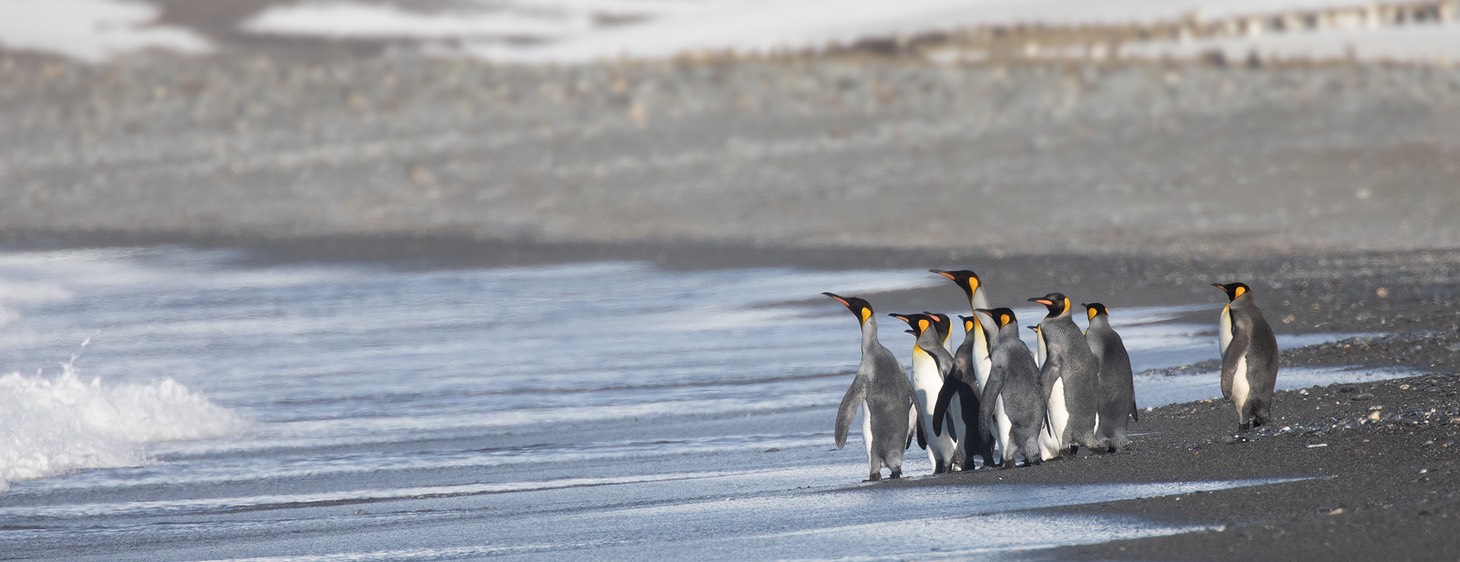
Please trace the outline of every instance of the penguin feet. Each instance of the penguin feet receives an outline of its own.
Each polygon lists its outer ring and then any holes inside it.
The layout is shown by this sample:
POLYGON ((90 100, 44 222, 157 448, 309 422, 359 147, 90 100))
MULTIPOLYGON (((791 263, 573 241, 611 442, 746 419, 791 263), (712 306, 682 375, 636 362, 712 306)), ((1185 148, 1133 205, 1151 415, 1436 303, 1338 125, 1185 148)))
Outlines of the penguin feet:
POLYGON ((1239 424, 1238 432, 1243 434, 1250 432, 1253 427, 1253 422, 1247 422, 1239 424))
MULTIPOLYGON (((876 482, 881 480, 881 476, 880 472, 871 473, 868 479, 862 482, 876 482)), ((896 474, 896 472, 893 473, 896 474)))
POLYGON ((891 470, 890 479, 900 479, 902 474, 900 468, 891 470))

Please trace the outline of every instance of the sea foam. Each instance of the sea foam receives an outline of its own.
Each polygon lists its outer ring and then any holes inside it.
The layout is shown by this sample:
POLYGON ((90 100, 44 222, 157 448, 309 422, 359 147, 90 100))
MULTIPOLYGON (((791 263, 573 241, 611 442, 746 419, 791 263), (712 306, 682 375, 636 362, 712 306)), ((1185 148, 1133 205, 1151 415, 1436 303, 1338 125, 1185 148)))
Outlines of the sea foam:
POLYGON ((58 376, 11 374, 0 377, 0 492, 8 490, 12 482, 46 477, 83 469, 139 466, 151 463, 142 445, 153 442, 209 438, 239 433, 250 423, 234 412, 213 403, 170 378, 153 383, 104 385, 98 377, 85 382, 80 378, 73 361, 63 365, 63 372, 58 376))

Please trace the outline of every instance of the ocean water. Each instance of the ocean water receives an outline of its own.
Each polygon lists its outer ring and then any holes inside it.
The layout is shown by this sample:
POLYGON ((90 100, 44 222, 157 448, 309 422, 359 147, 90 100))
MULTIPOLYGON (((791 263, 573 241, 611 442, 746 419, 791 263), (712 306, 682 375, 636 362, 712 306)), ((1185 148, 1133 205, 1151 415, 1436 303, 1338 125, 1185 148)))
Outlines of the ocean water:
MULTIPOLYGON (((271 263, 241 251, 148 247, 0 253, 0 374, 0 435, 0 552, 15 558, 324 560, 595 557, 724 558, 956 557, 1191 530, 1140 519, 1087 520, 1021 512, 1031 508, 1261 484, 1257 482, 1188 482, 1109 486, 990 486, 897 490, 859 483, 866 470, 859 433, 842 451, 831 446, 834 412, 858 362, 856 322, 821 290, 851 294, 947 284, 923 272, 762 269, 669 270, 642 263, 610 262, 495 268, 429 268, 400 263, 271 263)), ((1218 396, 1215 373, 1165 377, 1156 370, 1215 358, 1215 328, 1175 320, 1204 305, 1115 309, 1113 324, 1124 334, 1138 369, 1137 392, 1142 406, 1218 396)), ((1287 386, 1379 376, 1363 372, 1294 370, 1287 386)), ((912 339, 887 323, 882 341, 901 355, 912 339)), ((912 449, 905 471, 913 477, 928 474, 926 454, 912 449)), ((1343 337, 1329 333, 1281 341, 1287 347, 1343 337)))

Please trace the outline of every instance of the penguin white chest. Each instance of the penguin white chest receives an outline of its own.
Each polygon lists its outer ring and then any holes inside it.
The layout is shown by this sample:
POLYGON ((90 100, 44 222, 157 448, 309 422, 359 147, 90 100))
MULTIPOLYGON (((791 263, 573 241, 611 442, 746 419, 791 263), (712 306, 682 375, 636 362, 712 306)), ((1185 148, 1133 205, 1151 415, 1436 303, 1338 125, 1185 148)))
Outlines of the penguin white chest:
POLYGON ((1050 418, 1054 435, 1059 439, 1062 445, 1066 429, 1070 416, 1065 399, 1065 391, 1062 377, 1055 380, 1047 406, 1049 410, 1050 418))
POLYGON ((1233 338, 1231 311, 1230 304, 1224 307, 1219 319, 1219 343, 1221 356, 1225 356, 1226 352, 1233 338))
POLYGON ((1235 366, 1232 384, 1232 398, 1235 405, 1239 412, 1245 411, 1250 392, 1250 388, 1247 371, 1247 363, 1245 355, 1238 358, 1235 366))
POLYGON ((866 402, 864 400, 863 405, 862 420, 863 422, 862 427, 864 443, 870 463, 872 456, 872 432, 871 411, 866 402))
POLYGON ((992 362, 986 334, 979 326, 975 326, 976 334, 975 344, 972 353, 974 373, 975 379, 980 395, 984 392, 987 382, 992 370, 992 362))
MULTIPOLYGON (((956 445, 950 432, 944 429, 941 435, 935 435, 933 431, 933 415, 936 399, 942 388, 944 381, 932 356, 920 350, 914 353, 913 362, 913 372, 915 396, 922 408, 922 426, 927 443, 930 463, 936 463, 940 457, 945 462, 953 458, 956 445)), ((945 415, 955 420, 961 419, 961 409, 956 400, 950 403, 945 415)))
POLYGON ((1002 396, 997 396, 995 404, 995 414, 997 430, 996 438, 1001 450, 1007 450, 1011 436, 1012 422, 1007 413, 1002 396))

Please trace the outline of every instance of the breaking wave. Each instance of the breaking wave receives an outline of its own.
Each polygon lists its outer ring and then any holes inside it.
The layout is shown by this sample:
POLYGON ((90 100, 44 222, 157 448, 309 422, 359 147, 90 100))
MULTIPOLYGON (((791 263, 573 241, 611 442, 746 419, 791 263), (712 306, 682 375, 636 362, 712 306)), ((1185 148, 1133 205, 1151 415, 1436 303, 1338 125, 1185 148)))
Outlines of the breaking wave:
POLYGON ((12 482, 41 478, 84 469, 139 466, 151 463, 142 445, 154 442, 198 439, 238 434, 250 423, 235 412, 217 405, 170 378, 146 384, 104 384, 100 377, 83 382, 72 360, 58 376, 11 374, 0 376, 0 491, 8 490, 12 482))

